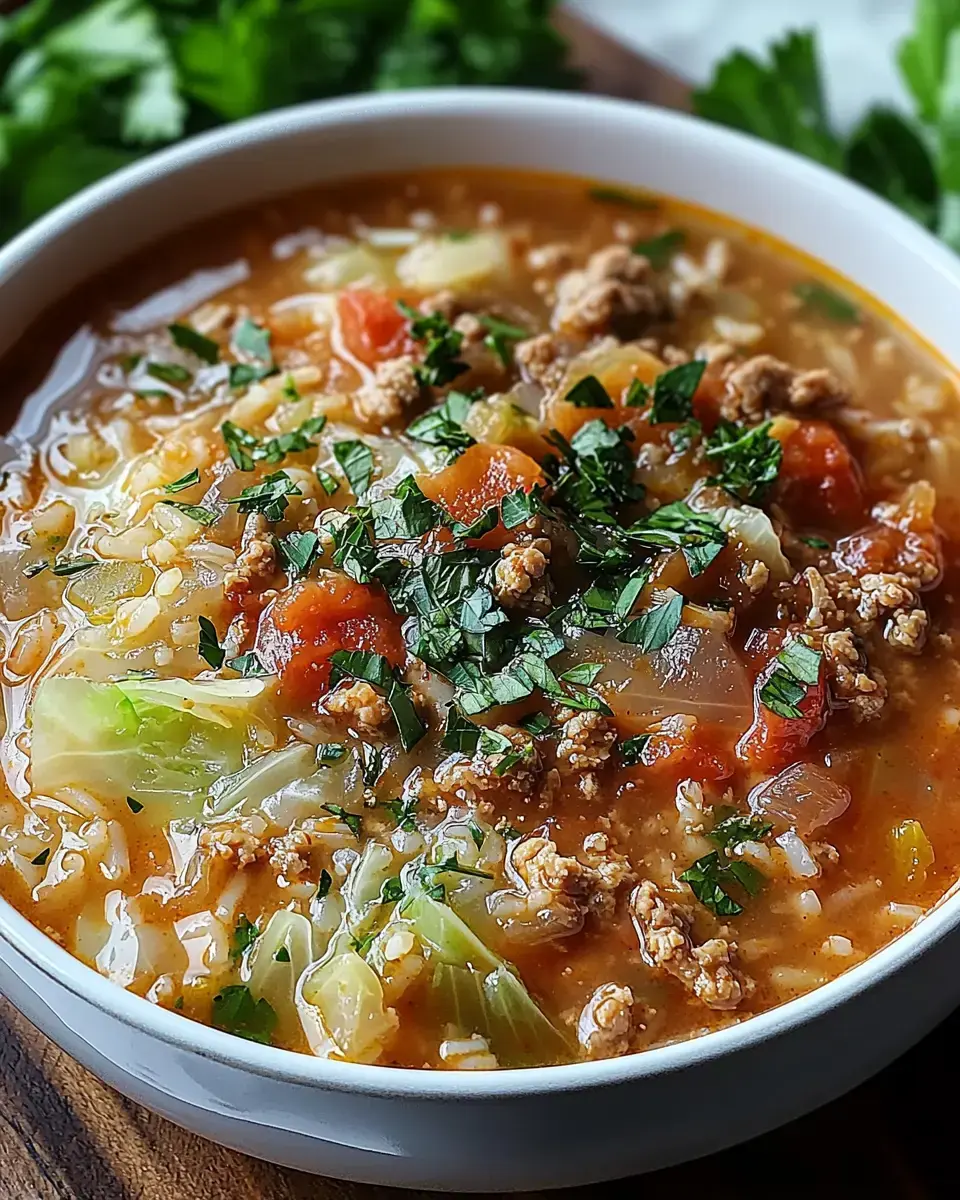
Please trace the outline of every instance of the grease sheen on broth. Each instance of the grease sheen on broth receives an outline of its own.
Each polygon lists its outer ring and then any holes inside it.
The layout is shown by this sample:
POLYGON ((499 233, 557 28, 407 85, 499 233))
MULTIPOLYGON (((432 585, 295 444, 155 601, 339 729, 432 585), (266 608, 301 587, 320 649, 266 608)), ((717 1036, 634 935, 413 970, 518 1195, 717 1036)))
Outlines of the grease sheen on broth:
POLYGON ((915 339, 848 286, 766 237, 668 199, 632 196, 564 178, 464 170, 365 179, 256 207, 177 235, 80 290, 22 339, 3 367, 11 406, 35 390, 58 407, 36 447, 15 454, 0 494, 4 721, 0 888, 23 914, 108 978, 188 1017, 292 1049, 364 1062, 449 1069, 523 1066, 634 1052, 731 1024, 829 981, 900 934, 953 886, 958 875, 955 483, 960 456, 955 380, 915 339), (62 346, 71 371, 47 374, 62 346))

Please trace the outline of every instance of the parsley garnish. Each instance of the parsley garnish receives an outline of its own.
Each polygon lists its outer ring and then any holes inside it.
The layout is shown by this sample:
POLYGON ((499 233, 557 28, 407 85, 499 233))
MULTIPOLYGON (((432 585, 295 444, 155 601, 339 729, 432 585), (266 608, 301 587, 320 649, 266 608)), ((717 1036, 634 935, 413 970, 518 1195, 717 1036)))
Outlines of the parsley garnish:
POLYGON ((49 846, 39 852, 31 861, 31 865, 42 866, 46 865, 51 852, 49 846))
POLYGON ((226 666, 237 672, 243 677, 259 677, 271 675, 254 651, 250 651, 226 662, 226 666))
POLYGON ((453 873, 477 878, 492 879, 493 877, 490 873, 463 865, 459 862, 458 855, 455 853, 436 863, 425 863, 420 866, 417 872, 417 878, 427 894, 433 899, 442 901, 445 897, 445 889, 442 883, 437 882, 437 876, 446 873, 453 873))
POLYGON ((404 893, 404 887, 399 877, 392 877, 384 880, 378 899, 378 903, 382 905, 387 904, 394 904, 403 899, 404 893))
POLYGON ((374 468, 374 460, 372 450, 360 440, 346 440, 333 443, 332 450, 334 457, 342 469, 353 492, 358 499, 362 499, 369 487, 372 480, 374 468))
POLYGON ((655 380, 649 417, 651 424, 687 422, 693 415, 692 401, 707 364, 705 360, 695 359, 689 362, 673 367, 662 373, 655 380))
POLYGON ((781 443, 768 433, 772 423, 768 421, 749 429, 728 421, 721 421, 705 441, 706 456, 719 461, 720 471, 710 482, 719 484, 746 502, 760 498, 777 478, 782 460, 783 450, 781 443))
POLYGON ((564 398, 565 402, 579 408, 611 409, 615 406, 606 389, 597 377, 591 374, 583 377, 567 392, 564 398))
POLYGON ((627 625, 617 636, 619 641, 637 646, 642 653, 649 654, 660 650, 673 638, 680 626, 684 599, 682 595, 677 594, 664 603, 648 610, 627 625))
POLYGON ((359 838, 362 825, 362 815, 349 812, 340 804, 332 803, 321 805, 325 811, 339 819, 348 827, 355 837, 359 838))
POLYGON ((268 475, 258 484, 248 486, 236 497, 228 500, 227 504, 236 504, 240 513, 261 512, 271 524, 280 520, 289 503, 288 495, 302 495, 299 488, 286 472, 281 470, 268 475))
POLYGON ((673 451, 678 454, 686 453, 701 435, 702 429, 701 423, 694 418, 690 418, 681 425, 668 433, 668 441, 673 451))
POLYGON ((705 514, 696 513, 682 500, 663 506, 628 528, 625 532, 628 537, 648 546, 666 549, 681 549, 692 577, 703 573, 727 544, 727 536, 717 523, 705 514))
POLYGON ((328 895, 332 886, 332 877, 326 869, 322 869, 319 878, 315 898, 322 899, 328 895))
POLYGON ((538 712, 529 715, 520 719, 519 726, 535 737, 543 737, 556 732, 557 727, 546 713, 538 712))
POLYGON ((818 683, 822 654, 799 639, 793 639, 779 652, 774 661, 774 669, 760 689, 759 696, 761 702, 779 716, 789 719, 796 719, 804 716, 797 704, 806 696, 808 687, 818 683))
POLYGON ((272 363, 271 334, 269 330, 246 318, 234 329, 232 341, 234 350, 251 358, 266 363, 272 363))
POLYGON ((604 668, 602 663, 588 663, 579 664, 560 674, 559 679, 566 682, 591 685, 604 668))
POLYGON ((190 371, 181 365, 173 363, 151 362, 146 365, 146 373, 152 377, 172 385, 177 385, 188 383, 192 377, 190 371))
POLYGON ((843 324, 857 324, 860 320, 860 313, 857 307, 844 297, 832 289, 816 281, 797 283, 792 290, 794 294, 803 302, 804 307, 817 313, 836 323, 843 324))
POLYGON ((497 730, 480 727, 479 749, 487 757, 498 757, 494 770, 495 775, 502 776, 515 765, 534 757, 534 746, 532 740, 517 748, 508 737, 497 730))
POLYGON ((230 956, 235 961, 241 958, 247 950, 256 940, 260 935, 260 930, 257 925, 249 921, 245 914, 241 914, 233 931, 231 942, 230 956))
POLYGON ((416 830, 417 797, 412 794, 404 798, 398 798, 382 802, 382 806, 392 815, 398 829, 407 832, 412 832, 416 830))
POLYGON ((510 366, 512 359, 512 353, 510 343, 528 337, 528 330, 491 315, 480 315, 478 319, 483 327, 489 330, 482 343, 497 356, 505 367, 510 366))
POLYGON ((278 1019, 274 1010, 265 998, 255 999, 246 985, 231 985, 222 989, 213 997, 211 1021, 215 1028, 263 1044, 269 1044, 278 1019))
POLYGON ((385 657, 374 652, 337 650, 331 657, 331 682, 335 684, 340 678, 347 677, 365 681, 382 690, 395 719, 403 748, 408 751, 424 736, 426 729, 415 708, 405 687, 400 683, 385 657))
POLYGON ((259 439, 254 435, 231 421, 225 421, 221 426, 221 434, 229 454, 236 467, 242 471, 250 471, 254 469, 254 461, 250 451, 259 445, 259 439))
POLYGON ((471 756, 475 753, 480 739, 480 727, 463 716, 455 704, 451 704, 447 710, 445 727, 441 744, 446 749, 471 756))
POLYGON ((467 393, 451 390, 440 405, 417 418, 408 426, 406 432, 408 436, 425 444, 445 449, 457 455, 475 443, 475 439, 462 427, 471 406, 479 397, 479 393, 467 393))
POLYGON ((276 548, 281 569, 287 574, 290 582, 295 581, 308 573, 319 554, 320 535, 313 531, 294 531, 276 540, 276 548))
POLYGON ((773 826, 758 817, 733 814, 718 822, 705 836, 726 851, 744 842, 759 842, 771 832, 773 826))
POLYGON ((218 669, 224 664, 225 652, 219 642, 216 629, 212 622, 206 616, 199 616, 199 631, 198 653, 214 670, 218 669))
POLYGON ((51 568, 53 575, 60 577, 70 577, 84 572, 98 565, 100 560, 90 556, 81 556, 71 559, 57 559, 51 568))
POLYGON ((633 252, 647 258, 654 270, 660 270, 666 267, 674 255, 681 247, 686 239, 683 231, 675 229, 667 231, 661 234, 648 239, 638 241, 632 245, 633 252))
POLYGON ((169 500, 163 500, 159 502, 176 509, 202 525, 209 526, 216 522, 220 514, 216 511, 207 507, 169 500))
POLYGON ((303 452, 315 448, 316 444, 311 440, 312 436, 321 432, 326 423, 326 417, 321 415, 303 421, 296 429, 262 441, 253 434, 232 422, 226 420, 221 426, 221 433, 232 460, 239 470, 249 471, 254 469, 255 462, 262 461, 271 464, 280 463, 288 454, 303 452))
POLYGON ((281 945, 275 952, 273 956, 274 961, 284 963, 289 963, 291 960, 289 950, 285 945, 281 945))
POLYGON ((621 759, 624 765, 629 766, 642 764, 644 748, 650 740, 651 734, 641 734, 626 739, 618 745, 621 759))
POLYGON ((828 541, 820 537, 811 535, 812 536, 802 536, 799 540, 812 548, 816 549, 829 550, 831 547, 828 541))
POLYGON ((733 899, 725 889, 732 884, 737 884, 752 897, 758 893, 763 883, 763 876, 756 868, 743 861, 723 861, 718 851, 713 851, 699 859, 678 877, 681 881, 688 883, 695 897, 711 911, 719 916, 736 916, 743 912, 743 906, 733 899))
POLYGON ((638 210, 651 211, 659 208, 659 202, 653 198, 637 192, 610 186, 598 186, 588 189, 588 197, 596 202, 620 205, 633 208, 638 210))
POLYGON ((315 473, 317 480, 324 492, 328 495, 332 495, 339 489, 340 483, 335 477, 320 466, 315 466, 315 473))
POLYGON ((168 330, 175 345, 194 354, 204 362, 211 365, 218 363, 220 355, 220 348, 216 342, 200 333, 190 325, 183 323, 175 323, 168 326, 168 330))
POLYGON ((144 806, 141 802, 130 796, 126 796, 126 802, 131 812, 136 815, 143 810, 144 806))
POLYGON ((370 508, 375 537, 386 540, 418 538, 440 524, 443 514, 439 506, 425 496, 417 483, 414 474, 403 478, 389 495, 373 503, 370 508))
POLYGON ((317 751, 317 760, 318 766, 325 767, 330 767, 342 761, 346 756, 348 752, 347 747, 340 743, 326 743, 318 746, 317 751))
POLYGON ((178 479, 170 483, 163 485, 164 492, 171 494, 181 491, 199 482, 200 476, 198 468, 194 469, 182 476, 178 479))
POLYGON ((385 756, 382 747, 363 742, 357 747, 356 752, 363 781, 367 787, 374 787, 384 772, 386 765, 385 756))
POLYGON ((468 364, 457 358, 463 342, 463 335, 452 327, 448 320, 439 314, 424 315, 404 302, 398 300, 397 307, 402 314, 410 320, 410 333, 413 338, 425 345, 424 361, 415 368, 417 380, 424 386, 440 387, 450 382, 469 369, 468 364))

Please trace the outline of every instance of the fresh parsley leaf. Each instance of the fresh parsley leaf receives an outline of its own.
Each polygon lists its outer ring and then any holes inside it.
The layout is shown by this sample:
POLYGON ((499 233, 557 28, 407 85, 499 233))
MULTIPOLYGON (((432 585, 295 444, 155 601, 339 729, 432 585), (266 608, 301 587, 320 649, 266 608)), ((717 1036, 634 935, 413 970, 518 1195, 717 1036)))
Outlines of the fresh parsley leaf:
POLYGON ((320 767, 330 767, 342 761, 346 756, 348 752, 347 747, 340 743, 325 743, 318 746, 317 751, 317 762, 320 767))
POLYGON ((39 852, 31 861, 31 865, 45 866, 50 856, 51 850, 49 846, 39 852))
POLYGON ((326 424, 327 419, 325 415, 320 415, 305 420, 295 429, 268 439, 261 444, 254 453, 253 458, 272 464, 279 463, 289 454, 300 453, 316 448, 316 444, 311 440, 313 436, 321 432, 326 424))
POLYGON ((463 716, 455 704, 451 704, 447 709, 445 726, 442 740, 442 744, 445 749, 471 756, 476 752, 480 739, 480 727, 463 716))
POLYGON ((143 811, 144 805, 133 797, 127 795, 126 802, 131 812, 135 815, 143 811))
POLYGON ((483 344, 500 359, 501 363, 506 367, 510 367, 512 360, 512 354, 511 343, 527 337, 529 332, 523 328, 490 315, 480 315, 477 320, 489 331, 483 340, 483 344))
POLYGON ((260 929, 243 914, 241 914, 233 931, 231 941, 230 956, 234 961, 239 960, 260 935, 260 929))
POLYGON ((686 453, 702 433, 702 425, 696 418, 691 418, 668 433, 668 441, 673 451, 678 454, 686 453))
POLYGON ((274 961, 284 963, 289 963, 291 960, 290 954, 288 949, 285 945, 281 945, 275 952, 273 956, 274 961))
POLYGON ((822 654, 798 638, 790 639, 777 656, 777 661, 799 681, 811 686, 818 682, 822 658, 822 654))
POLYGON ((795 296, 802 301, 805 308, 839 324, 857 324, 861 319, 859 309, 836 291, 816 281, 797 283, 792 289, 795 296))
POLYGON ((473 816, 471 815, 467 823, 468 828, 477 850, 482 849, 486 835, 473 816))
POLYGON ((281 520, 289 502, 287 498, 291 495, 302 495, 300 489, 287 473, 281 470, 268 475, 258 484, 248 486, 236 497, 228 500, 227 503, 237 505, 238 511, 243 514, 254 512, 261 512, 269 522, 274 523, 281 520))
POLYGON ((722 419, 706 440, 705 449, 708 458, 719 461, 719 472, 709 480, 724 487, 744 501, 750 502, 760 498, 777 479, 783 455, 783 445, 769 433, 772 422, 768 421, 752 428, 747 428, 722 419))
POLYGON ((267 676, 271 674, 263 664, 255 652, 250 651, 226 662, 226 666, 238 672, 244 678, 267 676))
POLYGON ((416 795, 411 794, 403 798, 399 798, 382 802, 382 806, 390 813, 394 820, 398 829, 407 832, 412 832, 416 830, 416 816, 418 799, 416 795))
POLYGON ((656 548, 681 550, 691 575, 695 577, 703 573, 727 544, 727 536, 717 523, 706 515, 694 512, 684 500, 663 506, 628 528, 625 532, 628 537, 644 545, 656 548))
POLYGON ((228 381, 231 389, 236 390, 246 387, 278 373, 279 369, 272 365, 259 366, 254 364, 244 363, 234 363, 229 365, 228 376, 228 381))
POLYGON ((743 906, 730 896, 726 889, 732 884, 738 884, 750 895, 756 895, 762 885, 763 878, 760 872, 745 862, 722 862, 718 851, 713 851, 699 859, 679 876, 680 880, 687 883, 698 900, 718 916, 736 916, 743 912, 743 906))
POLYGON ((774 668, 758 692, 762 703, 777 715, 787 719, 798 719, 804 715, 798 705, 806 695, 808 687, 818 683, 822 654, 795 637, 779 652, 774 661, 774 668))
POLYGON ((586 375, 577 382, 566 394, 564 398, 565 402, 580 408, 610 409, 614 407, 613 402, 600 380, 595 375, 586 375))
POLYGON ((604 668, 602 663, 588 663, 580 664, 560 674, 558 678, 562 681, 587 685, 591 685, 604 668))
POLYGON ((326 869, 321 869, 315 898, 322 899, 329 894, 332 886, 332 877, 326 869))
POLYGON ((354 495, 361 500, 369 488, 373 477, 374 467, 374 459, 372 451, 366 444, 359 440, 354 439, 335 442, 332 447, 333 456, 343 471, 354 495))
POLYGON ((325 811, 334 816, 348 827, 355 837, 359 838, 362 826, 362 815, 349 812, 342 805, 334 803, 329 803, 321 806, 325 811))
POLYGON ((316 466, 314 472, 320 486, 327 495, 333 495, 339 488, 339 482, 335 477, 320 466, 316 466))
POLYGON ((667 266, 674 255, 682 246, 685 240, 685 233, 681 230, 669 230, 657 236, 634 243, 632 248, 633 252, 647 258, 654 270, 661 270, 667 266))
POLYGON ((382 905, 387 904, 395 904, 402 900, 404 895, 404 887, 399 877, 392 877, 384 880, 378 899, 378 903, 382 905))
POLYGON ((537 712, 520 719, 519 726, 535 737, 543 737, 556 732, 557 728, 547 713, 537 712))
POLYGON ((543 489, 536 483, 529 491, 520 486, 517 490, 504 496, 500 503, 500 520, 506 529, 513 529, 530 520, 540 509, 543 497, 543 489))
POLYGON ((331 682, 347 677, 365 681, 382 690, 396 722, 403 748, 408 751, 424 736, 426 729, 413 704, 406 688, 400 683, 385 657, 374 652, 337 650, 331 657, 332 668, 331 682))
POLYGON ((98 565, 100 561, 92 556, 86 555, 68 559, 57 559, 51 568, 53 575, 60 577, 71 577, 85 572, 98 565))
POLYGON ((650 400, 652 393, 650 385, 637 378, 632 378, 624 398, 624 407, 644 407, 650 400))
POLYGON ((271 1005, 263 998, 255 999, 247 986, 242 984, 226 986, 213 996, 211 1022, 215 1028, 263 1044, 269 1044, 277 1022, 277 1016, 271 1005))
POLYGON ((631 766, 641 764, 643 760, 643 751, 650 739, 651 734, 641 734, 626 739, 619 744, 619 751, 622 762, 626 766, 631 766))
POLYGON ((254 435, 231 421, 225 421, 221 426, 220 431, 230 457, 236 467, 242 471, 250 471, 254 469, 254 460, 251 451, 259 446, 259 439, 254 435))
POLYGON ((363 781, 368 788, 374 787, 384 772, 386 765, 384 751, 382 747, 363 742, 357 748, 357 756, 363 781))
POLYGON ((172 385, 180 385, 189 383, 192 378, 191 372, 181 365, 173 363, 157 362, 149 362, 146 367, 146 373, 152 377, 172 385))
POLYGON ((705 835, 708 839, 727 851, 744 842, 759 842, 771 832, 773 826, 758 817, 735 814, 721 820, 705 835))
POLYGON ((535 748, 531 739, 526 745, 515 746, 512 740, 497 730, 480 727, 479 749, 484 756, 497 759, 493 769, 495 775, 502 776, 518 763, 530 760, 534 756, 535 748))
POLYGON ((799 540, 814 549, 828 550, 831 548, 829 542, 821 537, 811 535, 809 536, 802 536, 799 540))
POLYGON ((706 360, 695 359, 669 369, 658 376, 654 384, 650 414, 650 424, 687 422, 693 415, 693 398, 706 366, 706 360))
POLYGON ((850 177, 884 197, 925 226, 932 228, 936 225, 940 190, 935 163, 922 130, 903 114, 883 106, 876 106, 867 113, 852 133, 845 148, 845 170, 850 177))
POLYGON ((276 540, 276 545, 280 567, 288 576, 289 581, 293 582, 307 574, 319 554, 319 535, 313 531, 294 531, 276 540))
POLYGON ((164 492, 171 494, 176 493, 192 486, 199 482, 200 478, 199 470, 195 468, 178 479, 168 484, 163 485, 164 492))
POLYGON ((159 502, 176 509, 204 526, 210 526, 218 520, 220 514, 216 511, 207 507, 180 502, 165 500, 159 502))
POLYGON ((389 495, 371 504, 370 509, 375 537, 386 540, 411 539, 422 536, 441 523, 443 513, 439 506, 425 496, 417 483, 414 475, 408 475, 400 481, 389 495))
POLYGON ((235 351, 255 360, 265 363, 272 363, 271 334, 269 330, 246 318, 240 322, 233 332, 232 342, 235 351))
POLYGON ((642 193, 610 186, 603 186, 591 187, 588 192, 589 198, 597 202, 619 205, 645 211, 651 211, 659 208, 659 202, 655 199, 642 193))
POLYGON ((220 356, 220 348, 216 342, 200 333, 190 325, 183 323, 175 323, 168 326, 168 330, 175 345, 193 354, 207 364, 212 365, 218 363, 220 356))
POLYGON ((439 314, 424 315, 402 301, 397 301, 397 308, 410 322, 410 336, 425 345, 424 359, 415 369, 416 378, 423 386, 440 387, 450 382, 469 369, 468 364, 457 358, 462 346, 463 335, 452 326, 448 320, 439 314))
POLYGON ((649 654, 660 650, 673 638, 680 626, 684 599, 682 595, 676 594, 668 601, 645 612, 627 625, 617 636, 619 641, 629 644, 637 645, 642 653, 649 654))
POLYGON ((449 873, 487 879, 494 878, 490 873, 463 865, 459 861, 458 855, 455 853, 438 862, 421 864, 417 872, 417 878, 419 882, 430 897, 437 900, 443 900, 445 896, 445 888, 442 882, 438 882, 437 876, 449 873))
POLYGON ((216 629, 212 622, 205 616, 198 617, 200 633, 199 634, 198 653, 214 670, 219 669, 224 664, 225 652, 219 642, 216 629))
POLYGON ((467 432, 463 425, 470 408, 480 396, 479 392, 464 393, 451 389, 441 404, 418 417, 408 426, 406 432, 408 436, 425 444, 445 449, 457 455, 475 443, 475 439, 467 432))

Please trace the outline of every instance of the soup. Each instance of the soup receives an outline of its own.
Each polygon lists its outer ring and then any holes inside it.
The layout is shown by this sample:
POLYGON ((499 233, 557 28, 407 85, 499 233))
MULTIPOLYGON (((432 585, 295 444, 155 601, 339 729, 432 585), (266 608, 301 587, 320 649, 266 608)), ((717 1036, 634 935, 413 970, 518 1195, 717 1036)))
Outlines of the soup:
POLYGON ((955 526, 959 452, 955 380, 902 328, 820 267, 757 234, 669 200, 534 175, 462 171, 367 179, 259 207, 180 234, 81 291, 24 339, 5 365, 9 401, 23 401, 65 344, 74 368, 51 374, 33 402, 57 402, 41 439, 18 449, 4 479, 2 542, 4 741, 0 884, 7 899, 74 955, 149 1001, 245 1038, 340 1060, 441 1069, 509 1068, 623 1055, 725 1027, 828 982, 904 931, 955 884, 960 864, 955 526))

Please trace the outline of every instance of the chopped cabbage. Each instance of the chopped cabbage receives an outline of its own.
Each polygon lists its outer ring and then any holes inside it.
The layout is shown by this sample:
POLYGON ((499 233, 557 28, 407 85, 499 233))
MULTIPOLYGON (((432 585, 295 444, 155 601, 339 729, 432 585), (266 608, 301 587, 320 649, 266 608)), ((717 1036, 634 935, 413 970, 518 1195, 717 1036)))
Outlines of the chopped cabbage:
POLYGON ((317 753, 314 747, 301 743, 276 751, 272 751, 260 756, 236 773, 218 780, 212 788, 206 816, 221 818, 242 804, 244 812, 248 812, 291 783, 309 776, 317 771, 317 753))
POLYGON ((484 231, 461 237, 442 236, 425 238, 412 247, 396 263, 396 273, 402 284, 427 291, 443 288, 462 288, 488 278, 507 274, 510 266, 510 253, 506 238, 500 232, 484 231))
POLYGON ((114 683, 96 683, 79 677, 53 676, 40 682, 32 707, 32 784, 37 792, 55 795, 63 788, 79 787, 108 802, 123 804, 129 796, 154 818, 165 821, 173 812, 180 817, 198 815, 205 795, 216 780, 241 768, 250 725, 255 724, 257 705, 266 687, 262 680, 125 680, 114 683))
POLYGON ((276 1013, 281 1027, 296 1028, 297 1016, 295 993, 300 978, 314 959, 313 929, 308 917, 288 910, 273 913, 263 932, 254 944, 250 968, 249 989, 256 999, 265 998, 276 1013))
POLYGON ((320 964, 304 977, 297 1000, 297 1006, 303 1028, 313 1053, 322 1057, 335 1057, 363 1063, 375 1062, 399 1026, 396 1013, 385 1005, 382 983, 376 973, 354 949, 345 949, 320 964))
POLYGON ((337 290, 353 283, 359 283, 387 285, 394 279, 389 260, 378 254, 367 245, 360 243, 331 250, 305 271, 305 279, 310 286, 323 289, 337 290))
POLYGON ((745 504, 738 507, 726 507, 711 514, 734 542, 739 542, 753 558, 762 561, 768 568, 774 581, 781 582, 791 577, 792 570, 782 551, 780 541, 767 514, 758 508, 745 504))

